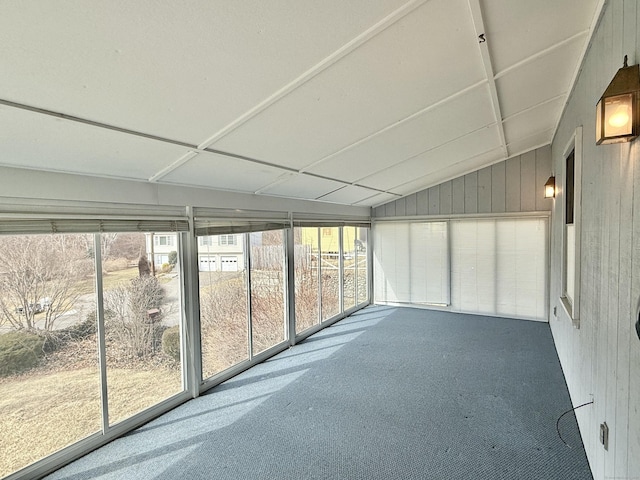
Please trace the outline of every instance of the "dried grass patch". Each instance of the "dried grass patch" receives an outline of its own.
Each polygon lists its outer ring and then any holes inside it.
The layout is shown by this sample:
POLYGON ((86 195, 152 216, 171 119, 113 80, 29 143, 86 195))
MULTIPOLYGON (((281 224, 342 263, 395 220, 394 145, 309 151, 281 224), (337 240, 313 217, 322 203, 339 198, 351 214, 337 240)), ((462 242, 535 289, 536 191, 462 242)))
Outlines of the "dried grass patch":
MULTIPOLYGON (((52 371, 5 378, 0 383, 0 452, 0 478, 5 476, 35 461, 101 430, 101 417, 99 375, 97 366, 69 371, 52 371)), ((108 373, 110 390, 109 399, 112 423, 145 409, 181 390, 180 373, 177 369, 158 368, 143 370, 109 368, 108 373)))

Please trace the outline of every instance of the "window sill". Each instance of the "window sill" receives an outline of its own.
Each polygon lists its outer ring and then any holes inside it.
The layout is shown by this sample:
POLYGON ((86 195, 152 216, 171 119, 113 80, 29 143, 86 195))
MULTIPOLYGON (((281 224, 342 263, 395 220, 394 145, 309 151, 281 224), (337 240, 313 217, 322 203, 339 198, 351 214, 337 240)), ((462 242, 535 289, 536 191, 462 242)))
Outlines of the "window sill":
POLYGON ((580 320, 578 317, 574 318, 572 304, 566 296, 561 296, 560 299, 561 304, 564 310, 567 315, 572 321, 573 326, 577 329, 580 329, 580 320))

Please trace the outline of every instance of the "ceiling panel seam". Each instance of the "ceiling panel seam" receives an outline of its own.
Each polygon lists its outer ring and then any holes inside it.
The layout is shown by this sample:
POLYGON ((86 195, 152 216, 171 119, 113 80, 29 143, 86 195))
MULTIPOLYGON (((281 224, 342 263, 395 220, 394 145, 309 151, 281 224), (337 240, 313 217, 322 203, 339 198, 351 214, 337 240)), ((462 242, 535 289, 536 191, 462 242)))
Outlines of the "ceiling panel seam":
MULTIPOLYGON (((136 131, 86 119, 79 117, 14 102, 8 100, 0 99, 0 105, 4 105, 8 107, 29 111, 39 114, 53 117, 68 121, 87 125, 128 135, 144 138, 151 140, 183 147, 191 150, 147 180, 151 183, 156 183, 170 172, 183 165, 188 161, 195 157, 201 152, 212 153, 232 158, 236 158, 257 164, 272 167, 290 173, 299 173, 297 169, 279 165, 228 152, 225 152, 213 149, 200 149, 194 145, 188 143, 136 131)), ((306 172, 301 172, 305 175, 333 181, 346 185, 352 185, 352 183, 342 180, 306 172)), ((106 178, 111 178, 126 179, 126 177, 119 176, 97 175, 106 178)), ((51 171, 60 172, 65 171, 52 169, 51 171)), ((381 190, 373 189, 377 191, 387 193, 381 190)), ((372 187, 364 187, 370 189, 372 187)))
POLYGON ((561 99, 566 98, 568 92, 564 92, 560 94, 545 100, 525 109, 510 115, 503 118, 503 123, 513 119, 545 105, 561 99))
POLYGON ((120 127, 54 111, 31 106, 14 102, 8 100, 0 99, 0 104, 13 108, 24 110, 43 115, 58 118, 63 120, 87 125, 106 130, 113 131, 127 135, 134 136, 186 148, 190 150, 175 161, 147 180, 154 183, 192 158, 195 158, 199 153, 206 152, 243 160, 262 165, 273 167, 285 171, 297 173, 297 169, 275 164, 241 155, 208 148, 202 149, 193 144, 120 127))
POLYGON ((568 102, 575 88, 578 76, 583 67, 584 62, 596 30, 603 16, 605 7, 610 0, 599 0, 595 10, 593 18, 589 29, 589 33, 586 41, 585 41, 570 83, 569 82, 570 87, 563 106, 562 110, 558 116, 552 136, 552 142, 556 135, 561 120, 564 114, 568 104, 568 102))
MULTIPOLYGON (((408 193, 399 196, 405 197, 414 193, 425 190, 432 187, 463 176, 469 173, 477 171, 478 167, 474 167, 462 173, 456 173, 450 177, 446 177, 435 184, 428 184, 408 193)), ((445 167, 441 168, 419 178, 428 177, 436 173, 456 165, 467 162, 495 151, 501 151, 501 147, 495 147, 472 157, 450 164, 445 167)), ((388 190, 399 188, 416 180, 415 178, 411 180, 397 185, 388 190)), ((502 158, 499 158, 484 166, 489 166, 506 160, 502 158)))
POLYGON ((472 20, 479 42, 479 48, 487 79, 489 85, 494 113, 498 127, 499 134, 503 152, 504 158, 508 158, 508 151, 504 129, 502 122, 502 116, 493 69, 490 53, 487 44, 487 39, 485 39, 485 27, 481 8, 480 4, 480 0, 469 0, 469 4, 472 20))
MULTIPOLYGON (((341 184, 341 186, 330 192, 323 194, 323 196, 348 186, 353 186, 362 188, 373 191, 377 193, 393 193, 386 190, 358 184, 354 182, 349 182, 322 175, 306 172, 299 172, 298 174, 310 177, 336 182, 341 184)), ((263 194, 268 189, 284 182, 291 178, 291 176, 284 176, 277 179, 269 184, 262 187, 254 192, 256 194, 263 194)))
MULTIPOLYGON (((511 145, 516 144, 531 138, 538 136, 547 132, 553 132, 553 128, 546 128, 548 129, 541 130, 533 133, 514 141, 509 143, 509 145, 511 145)), ((526 150, 527 152, 539 147, 528 147, 526 150)), ((549 144, 551 144, 551 139, 550 137, 549 141, 544 144, 544 145, 549 144)), ((509 156, 511 157, 516 156, 513 154, 509 156)))
MULTIPOLYGON (((547 141, 547 142, 540 143, 529 147, 529 146, 524 149, 517 151, 516 151, 508 158, 513 158, 538 149, 544 147, 549 146, 551 145, 551 141, 547 141)), ((546 131, 551 131, 551 129, 550 129, 546 131)))
POLYGON ((346 188, 346 186, 342 186, 340 187, 335 189, 329 192, 323 194, 315 198, 317 200, 319 200, 323 198, 345 188, 346 188))
POLYGON ((494 77, 496 80, 517 69, 528 64, 569 44, 588 34, 590 30, 584 30, 576 34, 547 48, 536 53, 510 66, 495 74, 494 77))
POLYGON ((293 176, 291 174, 287 175, 282 174, 282 176, 253 192, 258 195, 261 194, 266 190, 274 186, 276 186, 282 183, 293 176))
MULTIPOLYGON (((462 173, 454 175, 450 177, 446 177, 435 184, 433 184, 423 187, 400 196, 405 197, 413 194, 420 191, 426 190, 434 186, 443 184, 456 178, 459 178, 470 173, 480 170, 476 167, 467 170, 462 173)), ((544 142, 515 152, 511 154, 509 158, 505 159, 500 158, 484 166, 490 166, 495 164, 518 156, 538 149, 544 147, 548 146, 552 143, 550 142, 544 142)), ((474 156, 467 160, 472 160, 492 152, 500 149, 500 147, 496 147, 485 152, 474 156)), ((425 176, 426 177, 450 167, 464 162, 464 160, 442 168, 425 176)), ((391 188, 398 188, 412 182, 408 181, 391 188)), ((379 205, 374 205, 373 208, 374 208, 379 205)), ((387 193, 393 193, 392 191, 387 193)), ((543 132, 537 132, 540 133, 545 133, 543 132)))
POLYGON ((189 143, 145 133, 108 124, 58 112, 11 101, 0 98, 0 105, 4 105, 8 107, 23 110, 42 115, 49 116, 73 122, 130 135, 157 141, 187 148, 197 148, 196 146, 189 143))
MULTIPOLYGON (((374 172, 368 172, 367 175, 356 180, 353 184, 360 186, 357 183, 386 170, 391 170, 396 168, 403 163, 411 160, 427 153, 431 152, 455 142, 470 136, 480 131, 485 130, 498 125, 496 121, 490 124, 484 125, 460 136, 438 145, 432 147, 406 158, 402 159, 391 165, 388 165, 381 169, 374 172)), ((496 147, 493 149, 502 148, 502 146, 496 147)))
POLYGON ((278 101, 282 99, 349 54, 425 3, 430 0, 411 0, 385 17, 315 65, 281 88, 201 143, 198 148, 206 148, 230 133, 278 101))
MULTIPOLYGON (((368 197, 357 202, 352 203, 351 205, 356 206, 363 204, 369 200, 370 200, 377 196, 378 195, 373 195, 369 197, 368 197)), ((392 200, 387 200, 380 204, 379 204, 375 206, 381 205, 400 198, 403 198, 403 195, 396 194, 391 192, 388 193, 396 198, 392 200)))
POLYGON ((388 131, 398 127, 412 120, 469 92, 479 87, 487 84, 487 80, 482 80, 436 102, 406 117, 386 126, 381 129, 362 138, 353 143, 346 146, 314 162, 299 170, 301 172, 305 172, 314 167, 333 158, 374 138, 388 131))
POLYGON ((154 175, 148 179, 149 182, 154 183, 159 179, 165 176, 167 173, 176 169, 191 159, 197 157, 198 153, 194 151, 189 151, 166 167, 162 169, 154 175))
MULTIPOLYGON (((199 144, 196 149, 205 150, 274 104, 279 101, 352 52, 425 3, 430 0, 411 0, 385 17, 315 65, 281 88, 246 112, 199 144)), ((152 177, 156 182, 187 162, 178 160, 152 177)))

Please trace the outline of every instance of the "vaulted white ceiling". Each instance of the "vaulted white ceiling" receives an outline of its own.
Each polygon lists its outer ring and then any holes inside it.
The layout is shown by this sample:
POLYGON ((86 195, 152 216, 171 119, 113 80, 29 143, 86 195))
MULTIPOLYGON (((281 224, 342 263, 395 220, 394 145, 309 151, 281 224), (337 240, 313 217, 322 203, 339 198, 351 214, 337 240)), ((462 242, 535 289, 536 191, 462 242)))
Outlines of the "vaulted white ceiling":
POLYGON ((602 0, 250 0, 234 1, 192 0, 172 1, 84 0, 3 0, 0 6, 0 165, 360 205, 377 205, 487 165, 550 143, 601 7, 602 0))

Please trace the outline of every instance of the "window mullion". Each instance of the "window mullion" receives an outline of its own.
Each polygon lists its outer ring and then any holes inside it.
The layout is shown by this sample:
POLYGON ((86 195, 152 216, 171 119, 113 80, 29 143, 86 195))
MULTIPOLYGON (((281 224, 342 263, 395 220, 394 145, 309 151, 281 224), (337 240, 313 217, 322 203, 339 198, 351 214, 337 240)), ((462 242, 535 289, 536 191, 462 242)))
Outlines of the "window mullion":
POLYGON ((248 233, 244 233, 243 238, 245 255, 244 258, 247 305, 248 338, 249 360, 253 360, 253 332, 252 313, 251 290, 251 269, 250 246, 250 238, 248 233))
POLYGON ((339 254, 338 264, 339 272, 338 278, 339 296, 339 305, 340 313, 344 312, 344 258, 343 243, 344 227, 338 227, 338 238, 339 246, 338 250, 339 254))
POLYGON ((107 379, 106 344, 105 331, 103 292, 102 257, 101 246, 101 234, 97 232, 94 236, 95 267, 96 289, 97 302, 96 303, 96 312, 97 330, 99 359, 102 417, 102 429, 104 435, 109 431, 109 419, 108 402, 107 379))
POLYGON ((317 272, 318 294, 318 323, 322 323, 322 317, 323 319, 322 310, 322 287, 321 264, 321 257, 322 253, 321 240, 321 229, 319 226, 317 229, 317 238, 318 242, 317 255, 317 272))

